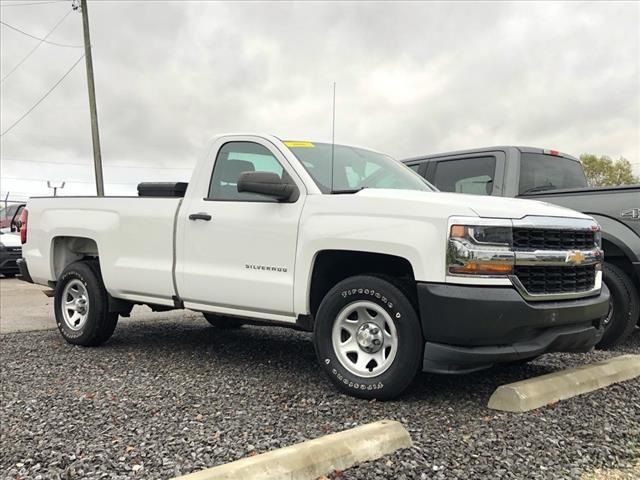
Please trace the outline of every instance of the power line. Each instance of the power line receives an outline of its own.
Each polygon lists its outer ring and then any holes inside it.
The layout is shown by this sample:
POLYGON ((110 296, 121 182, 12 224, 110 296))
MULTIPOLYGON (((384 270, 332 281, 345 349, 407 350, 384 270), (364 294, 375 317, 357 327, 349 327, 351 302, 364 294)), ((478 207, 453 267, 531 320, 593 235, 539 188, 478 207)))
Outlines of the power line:
POLYGON ((8 4, 4 4, 0 3, 0 7, 9 7, 24 6, 43 5, 47 4, 60 3, 66 0, 50 0, 52 1, 31 2, 27 3, 19 2, 21 3, 8 4))
POLYGON ((0 82, 3 82, 15 71, 34 53, 57 28, 68 16, 73 10, 69 10, 54 26, 40 42, 16 65, 0 80, 0 82))
MULTIPOLYGON (((20 159, 8 159, 0 159, 3 162, 19 162, 34 163, 67 166, 72 166, 93 167, 89 164, 76 162, 59 162, 42 160, 20 159)), ((132 165, 110 164, 106 164, 105 167, 121 168, 155 170, 175 170, 192 171, 194 167, 177 167, 155 166, 138 166, 132 165)))
MULTIPOLYGON (((25 177, 21 177, 3 176, 4 179, 7 179, 21 181, 34 181, 43 182, 48 181, 41 178, 25 177)), ((94 182, 77 180, 66 180, 70 184, 78 183, 81 184, 92 184, 93 186, 94 182)), ((109 184, 116 185, 138 185, 139 182, 134 183, 132 182, 109 182, 109 184)))
POLYGON ((0 24, 1 24, 13 30, 31 38, 38 40, 45 43, 61 47, 76 48, 83 48, 83 45, 75 45, 63 44, 55 42, 48 41, 48 40, 37 37, 21 30, 0 20, 0 24))
POLYGON ((17 120, 10 126, 0 134, 0 138, 3 136, 11 130, 17 125, 47 97, 71 72, 76 66, 84 57, 83 53, 78 59, 69 69, 38 101, 17 120))
POLYGON ((0 197, 4 198, 4 197, 8 191, 9 194, 13 197, 14 195, 18 197, 22 197, 31 195, 33 194, 28 192, 14 191, 13 189, 9 189, 5 192, 1 192, 0 197))

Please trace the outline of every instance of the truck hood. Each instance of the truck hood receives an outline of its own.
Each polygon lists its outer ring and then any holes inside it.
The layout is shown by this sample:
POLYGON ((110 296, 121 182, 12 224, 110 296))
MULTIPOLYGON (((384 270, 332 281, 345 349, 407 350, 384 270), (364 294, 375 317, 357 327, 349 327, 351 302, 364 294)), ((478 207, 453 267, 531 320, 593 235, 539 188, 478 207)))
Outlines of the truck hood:
POLYGON ((459 209, 461 214, 468 209, 480 217, 494 218, 520 219, 526 216, 537 216, 583 218, 590 219, 591 217, 570 209, 538 201, 499 197, 441 192, 427 192, 408 190, 386 189, 365 189, 355 194, 359 197, 363 197, 394 200, 407 200, 407 204, 413 206, 414 202, 425 202, 425 207, 429 206, 437 208, 439 205, 446 206, 450 209, 459 209))
POLYGON ((21 245, 20 235, 15 233, 1 232, 0 235, 0 245, 7 247, 20 247, 21 245))

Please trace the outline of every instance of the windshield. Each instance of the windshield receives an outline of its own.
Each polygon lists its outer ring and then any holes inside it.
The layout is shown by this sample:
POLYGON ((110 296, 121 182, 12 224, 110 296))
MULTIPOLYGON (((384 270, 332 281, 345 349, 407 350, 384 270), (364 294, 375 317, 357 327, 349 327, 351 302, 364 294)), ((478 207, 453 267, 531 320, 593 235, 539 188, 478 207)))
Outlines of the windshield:
POLYGON ((578 188, 587 187, 588 185, 583 169, 579 161, 564 157, 532 153, 523 153, 521 157, 519 194, 523 194, 529 192, 571 188, 578 188))
POLYGON ((433 191, 432 187, 414 171, 386 155, 368 150, 340 145, 333 145, 333 190, 331 181, 332 167, 332 144, 294 141, 283 142, 293 153, 303 165, 323 193, 351 193, 367 188, 404 189, 410 190, 433 191))

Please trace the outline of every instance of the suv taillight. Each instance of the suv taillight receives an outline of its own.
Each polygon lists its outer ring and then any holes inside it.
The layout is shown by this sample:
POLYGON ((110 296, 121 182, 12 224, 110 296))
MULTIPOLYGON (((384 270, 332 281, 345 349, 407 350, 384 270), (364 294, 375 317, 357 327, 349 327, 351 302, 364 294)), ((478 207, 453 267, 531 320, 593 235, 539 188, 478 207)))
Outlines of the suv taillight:
POLYGON ((27 242, 27 230, 28 212, 26 208, 23 208, 20 217, 20 235, 21 243, 24 244, 27 242))

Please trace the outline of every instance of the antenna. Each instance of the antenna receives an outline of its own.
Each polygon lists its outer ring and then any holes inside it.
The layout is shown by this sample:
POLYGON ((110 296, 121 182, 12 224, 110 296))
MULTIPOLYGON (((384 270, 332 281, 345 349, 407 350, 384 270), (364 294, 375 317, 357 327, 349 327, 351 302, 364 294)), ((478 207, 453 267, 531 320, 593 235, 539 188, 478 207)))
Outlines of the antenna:
POLYGON ((334 158, 335 136, 335 118, 336 96, 336 83, 334 80, 333 87, 333 96, 332 119, 332 130, 331 153, 331 183, 330 192, 333 193, 334 189, 334 158))

